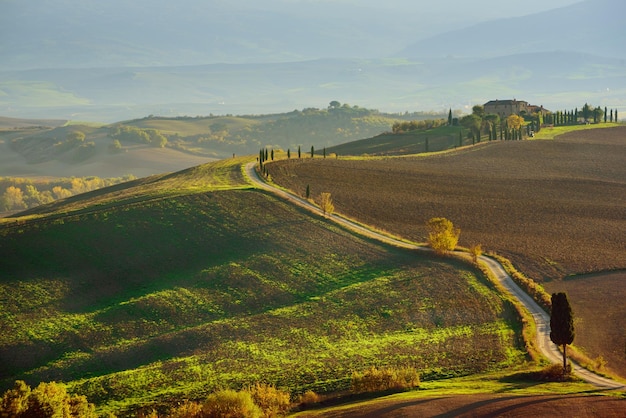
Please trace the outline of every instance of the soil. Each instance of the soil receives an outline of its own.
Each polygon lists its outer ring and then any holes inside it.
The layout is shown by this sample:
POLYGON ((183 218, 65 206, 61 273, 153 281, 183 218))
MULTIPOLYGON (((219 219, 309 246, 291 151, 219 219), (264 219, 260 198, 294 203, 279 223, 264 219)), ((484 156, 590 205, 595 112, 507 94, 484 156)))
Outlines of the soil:
POLYGON ((626 399, 603 396, 586 396, 582 395, 570 396, 549 395, 527 396, 519 396, 483 394, 479 395, 462 395, 425 398, 403 401, 384 400, 359 406, 344 408, 339 411, 326 412, 315 411, 298 415, 300 417, 326 417, 330 418, 351 417, 388 417, 490 417, 494 416, 503 417, 536 417, 573 416, 581 418, 588 417, 602 417, 607 418, 616 417, 623 417, 626 410, 626 399))

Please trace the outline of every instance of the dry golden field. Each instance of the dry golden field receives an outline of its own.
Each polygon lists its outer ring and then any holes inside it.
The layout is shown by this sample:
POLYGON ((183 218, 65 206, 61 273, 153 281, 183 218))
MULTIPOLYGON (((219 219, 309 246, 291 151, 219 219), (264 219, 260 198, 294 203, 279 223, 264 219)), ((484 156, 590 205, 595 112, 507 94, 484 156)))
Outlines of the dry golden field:
POLYGON ((526 275, 545 284, 550 291, 563 287, 572 293, 572 303, 580 318, 578 328, 598 327, 596 333, 580 332, 575 343, 585 347, 591 356, 602 355, 616 371, 625 377, 626 312, 623 277, 621 281, 585 280, 590 288, 605 290, 601 295, 581 301, 566 278, 578 275, 626 269, 626 126, 571 133, 550 141, 496 141, 446 154, 413 157, 363 160, 308 158, 279 161, 266 165, 275 183, 304 195, 308 184, 312 198, 323 192, 331 192, 337 212, 395 234, 421 242, 426 240, 426 220, 438 216, 446 217, 462 230, 459 244, 467 246, 476 243, 507 257, 526 275), (619 335, 611 339, 607 337, 610 329, 618 329, 619 335), (616 322, 605 321, 608 306, 616 322), (618 356, 623 360, 620 367, 615 360, 618 356))

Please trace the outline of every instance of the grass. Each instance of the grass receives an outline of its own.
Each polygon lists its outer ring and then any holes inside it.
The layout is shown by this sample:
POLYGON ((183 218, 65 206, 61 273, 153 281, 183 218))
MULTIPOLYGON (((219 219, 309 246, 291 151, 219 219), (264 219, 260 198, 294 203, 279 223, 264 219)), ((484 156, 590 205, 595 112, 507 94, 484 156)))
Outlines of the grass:
POLYGON ((241 172, 245 158, 212 163, 170 175, 154 176, 58 202, 0 224, 0 251, 11 256, 0 259, 0 327, 0 360, 2 389, 12 386, 14 379, 24 379, 30 384, 52 380, 67 382, 72 392, 85 395, 103 412, 128 413, 148 404, 166 408, 182 399, 201 399, 217 388, 239 388, 261 381, 294 393, 335 391, 349 388, 352 373, 372 367, 416 367, 424 381, 499 370, 527 360, 520 341, 517 315, 479 271, 462 262, 436 258, 386 246, 357 237, 319 217, 313 217, 267 193, 252 189, 241 172))
POLYGON ((578 132, 580 131, 611 128, 619 126, 621 125, 617 123, 600 123, 598 124, 581 125, 563 126, 542 128, 540 131, 535 134, 534 140, 543 140, 554 139, 558 136, 573 132, 578 132))

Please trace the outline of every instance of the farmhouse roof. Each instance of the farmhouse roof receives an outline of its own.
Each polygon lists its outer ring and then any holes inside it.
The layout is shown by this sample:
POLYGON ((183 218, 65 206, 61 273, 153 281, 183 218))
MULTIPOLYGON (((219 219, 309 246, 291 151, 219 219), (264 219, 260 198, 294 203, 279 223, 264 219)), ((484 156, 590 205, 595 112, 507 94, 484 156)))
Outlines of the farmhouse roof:
POLYGON ((520 100, 513 99, 511 100, 501 100, 495 99, 497 100, 492 100, 484 104, 486 105, 483 106, 494 105, 509 105, 519 103, 527 103, 527 102, 520 100))

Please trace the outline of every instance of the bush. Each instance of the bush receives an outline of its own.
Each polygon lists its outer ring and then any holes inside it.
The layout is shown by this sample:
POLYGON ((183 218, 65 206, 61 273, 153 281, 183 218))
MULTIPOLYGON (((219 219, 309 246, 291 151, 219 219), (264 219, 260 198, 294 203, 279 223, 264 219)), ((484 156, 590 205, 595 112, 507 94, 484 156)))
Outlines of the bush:
POLYGON ((168 418, 197 418, 202 417, 202 405, 196 402, 191 402, 187 401, 170 411, 168 418))
POLYGON ((257 384, 248 388, 247 390, 250 394, 254 402, 262 411, 264 417, 274 417, 285 414, 290 408, 290 394, 286 392, 277 389, 271 385, 257 383, 257 384))
POLYGON ((405 390, 419 387, 420 382, 419 375, 415 369, 411 367, 407 367, 399 369, 391 368, 378 369, 373 366, 364 372, 354 372, 352 376, 351 388, 354 393, 364 393, 381 392, 393 390, 405 390))
POLYGON ((299 396, 299 404, 303 406, 311 405, 319 403, 321 401, 321 397, 318 394, 311 390, 307 390, 307 391, 299 396))
MULTIPOLYGON (((539 371, 535 372, 531 374, 531 378, 534 380, 552 382, 559 382, 564 380, 563 375, 563 368, 562 364, 558 363, 554 363, 544 367, 539 371)), ((565 380, 567 380, 570 375, 571 371, 571 366, 569 363, 567 366, 567 372, 565 380)))
POLYGON ((228 389, 216 392, 208 396, 202 407, 202 416, 209 418, 260 418, 262 415, 261 409, 255 404, 249 391, 242 391, 238 392, 233 390, 228 389))
POLYGON ((60 417, 64 418, 74 417, 87 418, 96 417, 94 405, 87 402, 87 399, 83 396, 70 396, 66 391, 65 386, 54 382, 46 383, 41 383, 33 390, 23 381, 16 381, 14 388, 4 393, 0 407, 0 417, 60 417))

